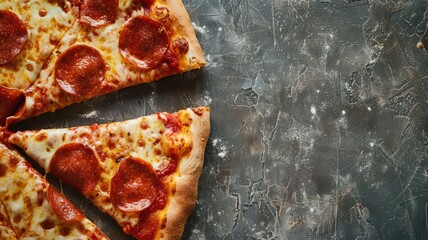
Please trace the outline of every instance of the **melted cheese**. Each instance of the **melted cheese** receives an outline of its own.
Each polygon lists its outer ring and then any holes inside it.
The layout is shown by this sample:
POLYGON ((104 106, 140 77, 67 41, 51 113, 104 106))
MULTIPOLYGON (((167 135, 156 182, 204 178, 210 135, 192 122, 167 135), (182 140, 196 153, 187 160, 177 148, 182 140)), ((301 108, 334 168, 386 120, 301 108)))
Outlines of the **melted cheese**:
POLYGON ((0 1, 0 9, 5 10, 9 10, 17 14, 26 25, 28 32, 28 39, 24 49, 18 57, 10 63, 14 67, 0 67, 0 85, 25 90, 35 81, 39 74, 44 63, 48 58, 55 47, 65 33, 72 25, 76 18, 69 2, 65 1, 64 11, 57 3, 50 4, 45 0, 15 0, 11 1, 0 1))
POLYGON ((94 232, 98 229, 92 222, 85 218, 78 223, 72 223, 64 221, 57 216, 45 197, 49 185, 50 184, 33 169, 15 152, 6 148, 4 145, 0 144, 0 167, 5 170, 4 174, 0 178, 0 200, 3 203, 12 227, 18 235, 20 239, 88 239, 87 234, 94 232), (50 226, 42 225, 45 221, 50 221, 50 226))
MULTIPOLYGON (((167 166, 171 160, 168 154, 172 151, 178 152, 191 149, 192 143, 192 119, 199 117, 190 109, 180 111, 176 115, 180 122, 180 131, 174 132, 164 125, 168 120, 165 112, 122 122, 65 129, 56 129, 18 132, 10 137, 9 141, 19 146, 32 158, 48 171, 51 159, 58 148, 68 143, 84 143, 96 151, 102 171, 100 180, 95 187, 87 196, 98 208, 112 216, 122 226, 128 224, 134 227, 138 222, 139 213, 125 213, 114 207, 110 200, 110 181, 118 170, 120 159, 131 157, 139 158, 151 163, 155 170, 160 170, 167 166)), ((171 174, 168 181, 168 190, 171 194, 175 174, 171 174)), ((158 212, 159 216, 166 216, 166 208, 158 212)), ((183 154, 179 163, 184 162, 187 155, 183 154)))

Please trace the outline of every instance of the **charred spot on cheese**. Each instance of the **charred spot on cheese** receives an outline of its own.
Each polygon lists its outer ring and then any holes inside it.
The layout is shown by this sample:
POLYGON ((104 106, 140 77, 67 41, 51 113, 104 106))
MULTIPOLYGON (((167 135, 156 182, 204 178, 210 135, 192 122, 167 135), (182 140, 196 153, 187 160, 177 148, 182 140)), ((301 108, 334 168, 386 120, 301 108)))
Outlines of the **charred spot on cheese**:
POLYGON ((119 163, 125 158, 123 157, 118 157, 115 162, 118 163, 119 163))
POLYGON ((38 133, 40 134, 36 135, 36 141, 41 142, 45 141, 47 138, 48 137, 47 134, 42 132, 43 133, 38 133))
POLYGON ((28 210, 30 210, 34 207, 31 206, 33 206, 31 200, 27 195, 23 200, 25 205, 28 210))
POLYGON ((70 234, 71 230, 69 227, 65 226, 61 227, 59 231, 60 235, 64 236, 68 236, 70 234))
POLYGON ((18 223, 22 220, 22 215, 18 213, 19 214, 16 214, 13 218, 13 222, 17 224, 18 223))
POLYGON ((137 142, 138 146, 141 147, 145 147, 146 145, 146 143, 144 139, 139 139, 137 142))
POLYGON ((36 203, 38 206, 42 206, 45 198, 46 193, 45 195, 45 192, 41 189, 40 188, 37 192, 37 196, 36 203))
POLYGON ((52 174, 66 183, 85 194, 89 193, 97 184, 100 178, 101 171, 97 156, 96 155, 94 150, 88 146, 80 143, 68 143, 57 149, 51 160, 49 169, 52 174))
POLYGON ((32 64, 27 64, 26 67, 27 70, 31 72, 35 69, 34 68, 32 64))
POLYGON ((3 164, 0 163, 0 177, 2 177, 6 175, 7 171, 7 166, 3 164))
POLYGON ((149 127, 148 123, 144 122, 141 122, 140 125, 140 127, 144 130, 148 129, 149 127))
POLYGON ((40 17, 44 17, 48 14, 47 13, 46 9, 43 8, 39 10, 39 15, 40 17))
POLYGON ((16 166, 19 162, 17 158, 13 156, 10 156, 9 158, 9 162, 11 165, 12 166, 16 166))
POLYGON ((196 115, 201 116, 203 115, 203 108, 192 108, 192 113, 193 111, 196 115))
POLYGON ((114 139, 109 139, 107 143, 108 148, 110 149, 114 149, 116 147, 116 143, 114 139))
POLYGON ((51 35, 49 39, 49 43, 54 46, 58 45, 59 41, 59 39, 58 39, 52 35, 51 35))
POLYGON ((56 4, 57 5, 61 8, 63 12, 67 13, 70 9, 67 3, 67 0, 48 0, 48 3, 52 4, 56 4))
POLYGON ((71 47, 61 54, 55 64, 55 80, 63 91, 78 99, 83 99, 92 96, 101 84, 104 79, 106 68, 104 60, 98 50, 90 46, 82 44, 78 44, 71 47))
POLYGON ((160 228, 163 229, 166 227, 167 220, 166 216, 162 221, 160 228))
POLYGON ((152 12, 155 18, 161 22, 165 23, 169 20, 170 16, 170 12, 168 8, 161 6, 156 6, 153 10, 152 12))
POLYGON ((40 224, 43 229, 51 229, 55 227, 55 223, 50 219, 47 219, 42 222, 40 224))

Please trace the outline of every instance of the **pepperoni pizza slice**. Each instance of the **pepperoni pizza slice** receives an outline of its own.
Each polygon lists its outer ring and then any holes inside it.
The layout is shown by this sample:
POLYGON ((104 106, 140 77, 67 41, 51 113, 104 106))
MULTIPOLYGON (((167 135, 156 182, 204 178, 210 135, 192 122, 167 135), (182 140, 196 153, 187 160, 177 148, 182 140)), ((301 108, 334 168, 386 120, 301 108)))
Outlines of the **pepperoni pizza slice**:
POLYGON ((80 14, 80 20, 76 21, 59 43, 35 83, 25 93, 23 104, 15 114, 7 120, 9 124, 76 103, 123 88, 142 83, 152 82, 163 77, 199 68, 206 64, 188 14, 181 0, 106 0, 101 2, 97 0, 83 0, 79 6, 80 14))
POLYGON ((10 135, 8 141, 20 147, 47 171, 67 184, 77 189, 100 209, 113 217, 127 234, 131 234, 138 239, 180 239, 185 223, 196 202, 198 180, 202 169, 204 151, 210 128, 208 108, 195 108, 172 113, 159 113, 128 121, 82 127, 18 132, 10 135))
POLYGON ((99 229, 78 210, 74 206, 74 205, 53 187, 16 152, 8 148, 4 145, 0 143, 0 239, 108 239, 99 229))
POLYGON ((8 104, 0 109, 0 125, 2 125, 6 117, 11 115, 19 106, 23 98, 23 91, 33 84, 40 72, 44 63, 48 59, 55 47, 68 29, 72 26, 78 16, 78 9, 66 1, 38 0, 2 0, 0 3, 0 102, 8 104))

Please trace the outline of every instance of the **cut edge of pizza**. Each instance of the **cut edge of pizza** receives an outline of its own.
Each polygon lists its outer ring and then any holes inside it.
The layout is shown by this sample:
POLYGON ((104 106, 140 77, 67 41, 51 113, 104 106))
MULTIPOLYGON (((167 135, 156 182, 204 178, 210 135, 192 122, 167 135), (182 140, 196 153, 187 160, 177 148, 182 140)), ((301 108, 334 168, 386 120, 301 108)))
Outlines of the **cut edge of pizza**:
POLYGON ((181 0, 163 0, 145 1, 125 0, 121 1, 109 0, 108 2, 115 2, 118 12, 111 22, 104 23, 100 26, 92 26, 82 19, 83 3, 79 6, 81 16, 79 21, 75 21, 73 25, 63 37, 44 66, 37 79, 31 87, 24 91, 24 101, 6 121, 6 126, 48 112, 52 112, 58 109, 124 88, 143 83, 155 81, 167 76, 181 73, 200 68, 207 64, 198 41, 189 15, 181 0))
POLYGON ((94 224, 63 195, 60 193, 41 176, 19 153, 14 150, 9 148, 0 141, 0 225, 2 239, 21 239, 25 238, 46 239, 67 239, 71 238, 84 239, 109 239, 94 224))
POLYGON ((70 128, 14 132, 8 137, 8 141, 22 149, 48 172, 79 191, 102 211, 112 216, 126 233, 140 239, 180 239, 186 222, 196 203, 198 182, 202 169, 205 147, 208 140, 210 130, 209 107, 192 108, 173 113, 159 113, 121 122, 70 128))

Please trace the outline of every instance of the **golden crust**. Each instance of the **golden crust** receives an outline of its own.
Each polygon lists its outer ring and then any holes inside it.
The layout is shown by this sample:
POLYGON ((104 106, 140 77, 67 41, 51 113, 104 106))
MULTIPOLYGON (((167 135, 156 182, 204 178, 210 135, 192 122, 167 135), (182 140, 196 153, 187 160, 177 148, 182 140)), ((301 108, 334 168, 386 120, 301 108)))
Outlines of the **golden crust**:
POLYGON ((206 146, 210 131, 210 111, 208 107, 196 109, 203 114, 199 115, 190 110, 192 117, 192 121, 193 147, 189 157, 182 160, 180 163, 178 172, 175 178, 176 191, 171 200, 167 210, 166 219, 166 226, 161 231, 162 239, 180 239, 182 235, 187 220, 193 210, 196 203, 197 197, 198 181, 201 174, 204 158, 205 146, 206 146))
POLYGON ((188 70, 191 69, 198 69, 201 67, 206 65, 206 61, 203 54, 201 47, 196 37, 195 33, 190 17, 181 0, 161 0, 161 4, 168 8, 171 15, 176 18, 177 21, 174 21, 180 26, 176 26, 176 31, 182 36, 188 40, 189 44, 189 53, 192 53, 193 60, 192 60, 188 70))

